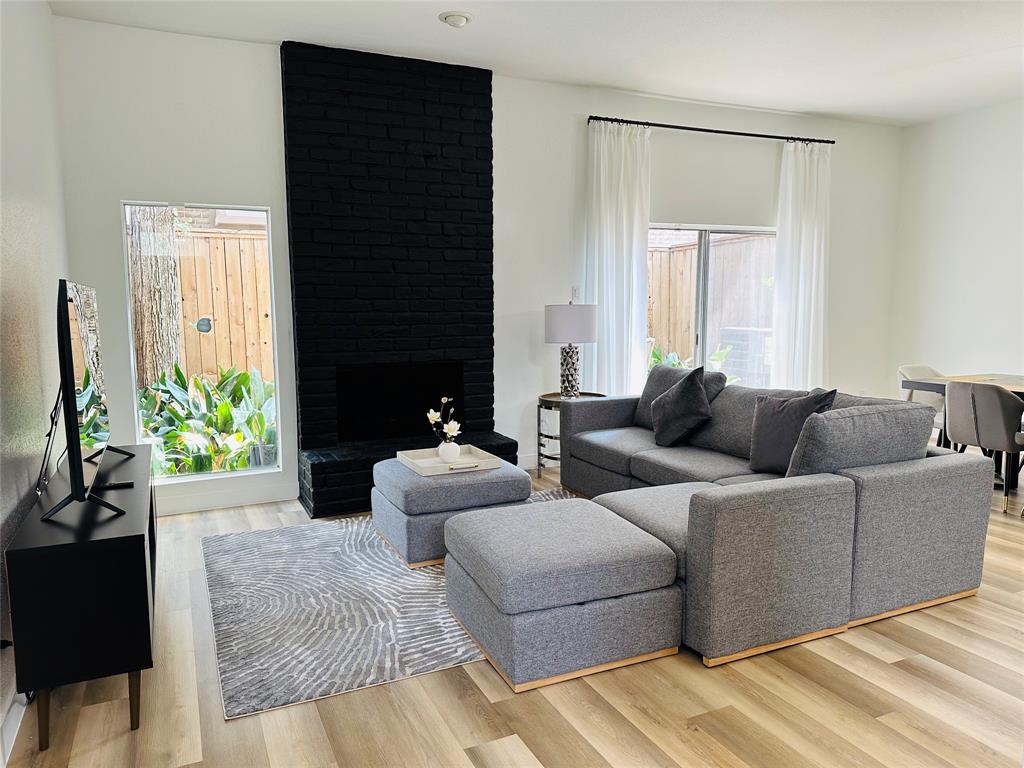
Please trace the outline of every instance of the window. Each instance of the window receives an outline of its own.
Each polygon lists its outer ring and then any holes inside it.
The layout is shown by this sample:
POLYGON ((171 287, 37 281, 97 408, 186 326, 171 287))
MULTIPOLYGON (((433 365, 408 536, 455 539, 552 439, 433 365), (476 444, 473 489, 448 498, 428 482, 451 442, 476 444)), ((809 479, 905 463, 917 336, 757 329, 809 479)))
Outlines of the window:
POLYGON ((278 467, 278 412, 275 394, 275 349, 268 212, 264 209, 229 209, 212 207, 124 204, 124 216, 139 439, 154 446, 154 473, 160 477, 232 472, 278 467))
POLYGON ((648 306, 649 365, 664 364, 680 367, 704 367, 725 373, 731 383, 740 382, 752 386, 768 386, 771 380, 773 295, 775 251, 775 232, 737 229, 679 228, 652 226, 649 231, 648 252, 649 301, 648 306))

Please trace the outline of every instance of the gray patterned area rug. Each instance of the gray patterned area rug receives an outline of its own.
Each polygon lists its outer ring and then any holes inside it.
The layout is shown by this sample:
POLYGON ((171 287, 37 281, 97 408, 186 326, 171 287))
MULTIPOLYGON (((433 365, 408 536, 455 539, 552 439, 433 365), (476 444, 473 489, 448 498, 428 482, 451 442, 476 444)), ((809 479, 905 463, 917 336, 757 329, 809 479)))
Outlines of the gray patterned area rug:
MULTIPOLYGON (((443 565, 408 570, 372 528, 369 516, 204 537, 202 542, 225 718, 230 719, 481 660, 481 651, 450 615, 446 602, 443 565)), ((532 493, 531 503, 572 497, 559 489, 532 493)))

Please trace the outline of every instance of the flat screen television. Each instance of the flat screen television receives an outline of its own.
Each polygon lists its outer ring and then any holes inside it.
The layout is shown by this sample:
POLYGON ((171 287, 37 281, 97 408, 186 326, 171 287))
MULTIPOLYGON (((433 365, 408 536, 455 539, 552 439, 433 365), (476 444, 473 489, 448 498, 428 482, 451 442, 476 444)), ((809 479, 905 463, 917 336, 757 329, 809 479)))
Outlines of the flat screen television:
MULTIPOLYGON (((122 511, 96 495, 95 491, 123 486, 126 484, 100 485, 95 480, 107 449, 127 453, 109 446, 110 427, 100 341, 98 311, 95 290, 88 286, 61 278, 58 286, 57 309, 57 336, 60 377, 59 412, 56 408, 50 419, 55 422, 62 413, 65 426, 68 475, 70 483, 69 494, 42 515, 45 520, 73 501, 91 501, 117 512, 122 511)), ((51 439, 57 425, 51 423, 51 439)), ((46 452, 48 458, 50 444, 46 452)))
POLYGON ((69 472, 73 495, 80 501, 84 501, 91 490, 109 438, 109 421, 104 384, 95 289, 82 284, 62 279, 58 290, 58 347, 69 472))

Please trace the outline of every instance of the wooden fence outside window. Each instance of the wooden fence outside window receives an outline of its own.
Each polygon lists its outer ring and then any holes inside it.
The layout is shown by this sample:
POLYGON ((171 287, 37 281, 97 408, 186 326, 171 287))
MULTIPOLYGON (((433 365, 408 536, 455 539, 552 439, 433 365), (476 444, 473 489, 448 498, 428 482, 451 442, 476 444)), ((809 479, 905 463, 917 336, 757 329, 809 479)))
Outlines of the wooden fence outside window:
MULTIPOLYGON (((707 328, 709 353, 728 341, 722 338, 723 329, 761 329, 770 331, 772 316, 770 279, 774 263, 774 236, 754 235, 730 235, 712 241, 708 279, 709 287, 707 328)), ((698 271, 698 245, 692 244, 657 246, 648 248, 648 335, 664 354, 676 352, 683 361, 694 354, 698 271)))
POLYGON ((180 366, 187 376, 200 375, 216 379, 218 369, 234 366, 240 370, 258 369, 265 380, 274 380, 274 357, 269 252, 266 231, 227 231, 212 229, 193 229, 175 238, 181 293, 181 322, 182 332, 180 366), (209 319, 211 328, 207 333, 200 330, 203 319, 209 319))

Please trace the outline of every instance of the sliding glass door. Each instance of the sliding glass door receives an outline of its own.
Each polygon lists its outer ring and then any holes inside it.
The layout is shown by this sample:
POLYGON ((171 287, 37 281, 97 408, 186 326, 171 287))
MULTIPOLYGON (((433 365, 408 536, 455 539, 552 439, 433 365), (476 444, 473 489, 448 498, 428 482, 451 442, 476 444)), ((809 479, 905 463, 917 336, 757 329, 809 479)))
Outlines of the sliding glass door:
POLYGON ((773 340, 772 324, 774 293, 775 232, 750 229, 676 228, 652 226, 649 232, 648 259, 649 300, 648 309, 649 365, 666 364, 676 367, 704 367, 724 372, 731 383, 741 382, 753 386, 768 386, 771 379, 773 340))

